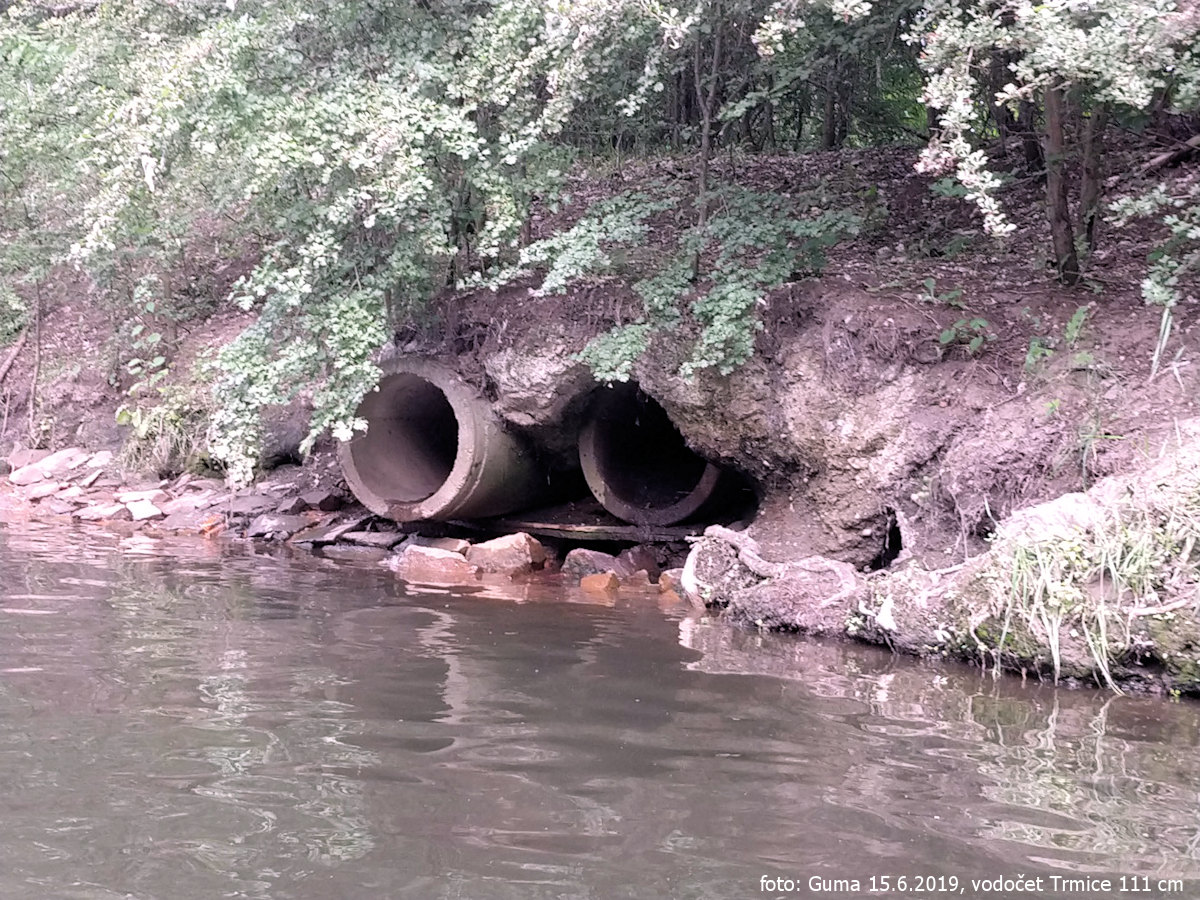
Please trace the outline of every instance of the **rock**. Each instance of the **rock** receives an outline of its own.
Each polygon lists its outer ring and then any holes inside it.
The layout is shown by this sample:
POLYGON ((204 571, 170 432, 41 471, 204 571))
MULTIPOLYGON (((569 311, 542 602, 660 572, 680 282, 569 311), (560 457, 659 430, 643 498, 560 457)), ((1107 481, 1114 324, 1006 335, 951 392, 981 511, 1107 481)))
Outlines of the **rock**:
POLYGON ((34 464, 43 471, 44 477, 49 478, 61 475, 84 464, 90 457, 89 453, 77 447, 69 447, 55 452, 34 464))
POLYGON ((295 515, 304 512, 310 508, 308 503, 301 497, 293 497, 283 501, 276 509, 276 512, 281 515, 295 515))
POLYGON ((158 504, 165 514, 169 516, 179 512, 200 509, 213 505, 216 496, 213 491, 203 491, 195 494, 189 494, 158 504))
MULTIPOLYGON (((152 501, 146 498, 140 498, 124 502, 134 521, 145 521, 150 519, 162 517, 165 514, 152 501)), ((117 497, 118 501, 120 501, 120 496, 117 497)))
POLYGON ((101 469, 96 468, 78 482, 78 485, 82 488, 89 488, 101 477, 102 473, 101 469))
POLYGON ((664 592, 677 591, 681 588, 681 580, 683 572, 683 568, 673 568, 662 571, 658 579, 658 584, 660 591, 664 592))
POLYGON ((44 472, 35 464, 18 468, 11 472, 9 476, 10 483, 17 486, 26 486, 44 480, 45 476, 44 472))
POLYGON ((443 537, 428 537, 420 535, 413 535, 409 542, 412 546, 436 548, 465 555, 471 547, 470 543, 463 539, 443 537))
POLYGON ((336 491, 320 490, 314 490, 301 495, 301 500, 306 503, 309 508, 324 511, 337 511, 345 505, 345 497, 336 491))
POLYGON ((134 491, 126 491, 116 494, 115 498, 117 502, 129 504, 145 501, 155 504, 169 499, 169 495, 164 491, 160 489, 150 489, 152 490, 134 491))
POLYGON ((23 492, 26 499, 32 501, 37 501, 55 494, 60 490, 66 486, 56 481, 36 483, 23 492))
POLYGON ((587 575, 618 571, 620 566, 616 557, 602 552, 583 548, 577 548, 568 553, 563 563, 562 572, 568 575, 581 578, 587 575))
POLYGON ((404 540, 406 536, 402 533, 393 531, 378 532, 357 531, 345 533, 341 539, 349 543, 370 547, 390 550, 404 540))
POLYGON ((118 520, 132 520, 132 514, 128 507, 123 504, 113 504, 103 504, 87 506, 77 510, 71 514, 73 518, 85 521, 118 520))
POLYGON ((287 539, 308 525, 308 520, 301 516, 291 515, 265 514, 257 517, 246 530, 246 536, 251 538, 273 536, 279 539, 287 539))
POLYGON ((114 458, 114 454, 108 450, 101 450, 91 456, 86 463, 86 467, 92 469, 100 469, 110 464, 114 458))
POLYGON ((69 502, 55 497, 51 497, 42 504, 42 509, 46 510, 55 515, 71 515, 76 508, 75 504, 69 502))
POLYGON ((580 588, 589 593, 612 594, 619 590, 620 584, 617 574, 609 572, 584 575, 580 581, 580 588))
POLYGON ((63 500, 78 500, 81 502, 84 495, 84 491, 79 485, 69 485, 63 488, 60 484, 61 489, 57 492, 56 499, 63 500))
POLYGON ((355 560, 370 562, 379 562, 387 556, 387 548, 377 547, 358 544, 332 544, 321 547, 318 552, 323 557, 332 559, 355 560))
POLYGON ((546 553, 541 543, 526 533, 520 532, 470 546, 466 553, 466 558, 483 571, 489 573, 512 574, 528 572, 543 565, 546 559, 546 553))
POLYGON ((235 497, 228 503, 228 512, 233 515, 256 516, 273 510, 277 504, 277 499, 261 494, 250 494, 235 497))
POLYGON ((653 581, 659 577, 660 569, 656 555, 651 547, 644 545, 637 546, 623 550, 619 553, 617 558, 622 567, 616 570, 621 576, 632 575, 640 571, 645 571, 648 581, 653 581))
POLYGON ((440 583, 458 583, 475 581, 479 571, 477 567, 471 564, 462 554, 434 547, 410 546, 400 554, 391 558, 388 562, 390 568, 394 569, 399 577, 409 581, 440 583))
POLYGON ((50 450, 19 448, 14 450, 7 459, 13 470, 16 470, 37 463, 51 455, 50 450))
POLYGON ((187 533, 210 533, 224 528, 224 516, 214 511, 195 509, 177 511, 167 515, 157 526, 163 530, 187 533))
POLYGON ((303 544, 320 545, 334 543, 348 533, 361 530, 373 519, 373 515, 368 515, 353 516, 346 520, 333 524, 318 525, 299 532, 290 540, 294 543, 303 544))

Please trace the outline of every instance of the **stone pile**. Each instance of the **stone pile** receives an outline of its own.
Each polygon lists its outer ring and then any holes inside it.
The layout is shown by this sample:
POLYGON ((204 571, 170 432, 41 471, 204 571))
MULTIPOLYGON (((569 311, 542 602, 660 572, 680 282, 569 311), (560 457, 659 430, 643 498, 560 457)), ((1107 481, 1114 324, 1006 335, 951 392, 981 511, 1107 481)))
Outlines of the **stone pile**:
POLYGON ((589 593, 612 596, 622 589, 648 590, 658 581, 663 592, 671 591, 670 573, 662 577, 654 549, 640 545, 613 555, 590 549, 573 549, 560 562, 554 551, 527 533, 516 533, 474 543, 460 538, 433 537, 403 532, 391 522, 378 518, 336 490, 302 490, 298 485, 279 481, 260 483, 252 492, 233 492, 220 480, 186 474, 173 480, 126 481, 119 473, 113 453, 72 447, 57 451, 17 449, 0 466, 9 469, 7 508, 30 518, 98 524, 149 534, 185 534, 286 542, 299 547, 317 548, 326 556, 378 559, 405 581, 438 585, 472 583, 488 578, 520 579, 558 571, 589 593))

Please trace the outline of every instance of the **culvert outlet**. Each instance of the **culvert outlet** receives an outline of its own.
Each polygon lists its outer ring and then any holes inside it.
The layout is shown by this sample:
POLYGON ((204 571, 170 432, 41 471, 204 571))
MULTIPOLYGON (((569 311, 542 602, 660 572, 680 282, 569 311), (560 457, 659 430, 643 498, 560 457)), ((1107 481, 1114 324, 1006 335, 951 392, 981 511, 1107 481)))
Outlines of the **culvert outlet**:
POLYGON ((353 493, 372 512, 399 522, 484 517, 505 514, 529 505, 538 498, 543 481, 530 453, 518 439, 504 430, 488 403, 446 367, 427 360, 399 359, 385 362, 379 384, 363 401, 355 414, 368 422, 368 430, 338 448, 342 470, 353 493))
POLYGON ((579 447, 580 464, 592 494, 612 515, 637 525, 667 525, 680 522, 696 514, 714 495, 723 471, 689 449, 680 433, 660 405, 634 385, 622 385, 598 391, 580 432, 579 447))

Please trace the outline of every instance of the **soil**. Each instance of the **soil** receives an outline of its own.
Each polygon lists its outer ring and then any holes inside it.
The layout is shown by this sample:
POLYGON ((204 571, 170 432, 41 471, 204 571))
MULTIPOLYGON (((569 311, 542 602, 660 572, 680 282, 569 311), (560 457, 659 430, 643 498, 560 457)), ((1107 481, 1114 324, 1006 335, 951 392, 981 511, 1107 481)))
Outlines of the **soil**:
MULTIPOLYGON (((864 570, 885 556, 935 572, 964 562, 987 548, 987 540, 1012 513, 1144 466, 1175 438, 1177 420, 1200 416, 1200 290, 1189 284, 1161 368, 1150 375, 1162 311, 1145 306, 1139 292, 1147 258, 1163 237, 1152 224, 1103 233, 1083 284, 1066 288, 1051 277, 1037 181, 1019 179, 1003 196, 1018 231, 1002 245, 985 239, 968 204, 933 193, 930 180, 913 172, 914 150, 895 149, 714 161, 714 178, 777 192, 819 189, 859 209, 869 224, 858 238, 833 248, 821 276, 788 283, 768 296, 753 359, 728 377, 707 370, 688 381, 677 374, 694 328, 661 335, 633 375, 644 390, 660 402, 694 450, 739 472, 755 487, 759 507, 748 531, 765 559, 784 561, 820 556, 864 570), (986 321, 944 343, 939 337, 958 322, 986 321), (966 337, 984 335, 983 347, 971 353, 966 337)), ((454 360, 463 377, 492 399, 509 426, 533 439, 562 473, 574 469, 574 430, 596 384, 574 356, 592 337, 641 313, 627 277, 617 273, 592 278, 561 295, 539 295, 535 277, 500 288, 444 296, 427 324, 406 329, 386 352, 432 355, 454 360)), ((126 385, 109 339, 110 324, 79 277, 60 273, 44 289, 50 297, 40 336, 42 358, 33 415, 29 411, 34 356, 28 347, 4 380, 0 441, 21 446, 120 448, 129 432, 112 424, 126 385)), ((576 176, 563 212, 540 211, 532 224, 535 238, 564 227, 594 200, 655 181, 689 192, 690 161, 666 159, 576 176)), ((180 334, 172 349, 175 372, 249 322, 242 313, 222 309, 180 334)), ((819 599, 802 601, 812 631, 844 633, 848 625, 841 607, 822 618, 819 599)), ((339 478, 327 443, 306 468, 310 483, 337 487, 339 478)), ((304 420, 301 410, 277 412, 284 461, 304 420)), ((652 232, 640 264, 651 265, 675 226, 664 219, 652 232)), ((1137 189, 1136 175, 1110 178, 1110 194, 1137 189)), ((1137 172, 1133 151, 1116 159, 1116 171, 1137 172)), ((1171 175, 1182 181, 1199 177, 1195 163, 1171 175)))

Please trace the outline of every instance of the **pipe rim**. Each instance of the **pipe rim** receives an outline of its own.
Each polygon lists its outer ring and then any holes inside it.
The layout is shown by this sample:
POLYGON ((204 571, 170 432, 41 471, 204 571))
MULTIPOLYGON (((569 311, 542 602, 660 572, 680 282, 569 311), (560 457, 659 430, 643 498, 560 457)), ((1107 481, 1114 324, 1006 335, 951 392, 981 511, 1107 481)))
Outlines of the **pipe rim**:
POLYGON ((660 526, 675 524, 695 515, 715 493, 723 471, 719 466, 695 454, 705 465, 696 483, 684 497, 674 503, 663 506, 647 506, 633 503, 611 489, 610 480, 602 471, 604 453, 601 434, 602 406, 616 402, 613 397, 603 397, 593 402, 591 414, 580 431, 578 444, 580 464, 589 489, 606 510, 621 519, 637 525, 660 526))
MULTIPOLYGON (((404 360, 383 364, 383 375, 371 392, 376 394, 390 378, 408 376, 431 386, 441 393, 453 414, 457 425, 457 433, 454 459, 442 483, 427 496, 410 500, 384 496, 378 486, 368 485, 360 474, 355 452, 363 448, 367 435, 360 434, 339 446, 338 451, 342 471, 353 493, 371 512, 401 522, 453 517, 463 505, 479 478, 479 464, 478 441, 487 426, 478 424, 469 412, 469 403, 474 399, 458 381, 455 375, 440 365, 424 361, 404 360)), ((356 416, 362 416, 372 397, 368 394, 356 411, 356 416)))

